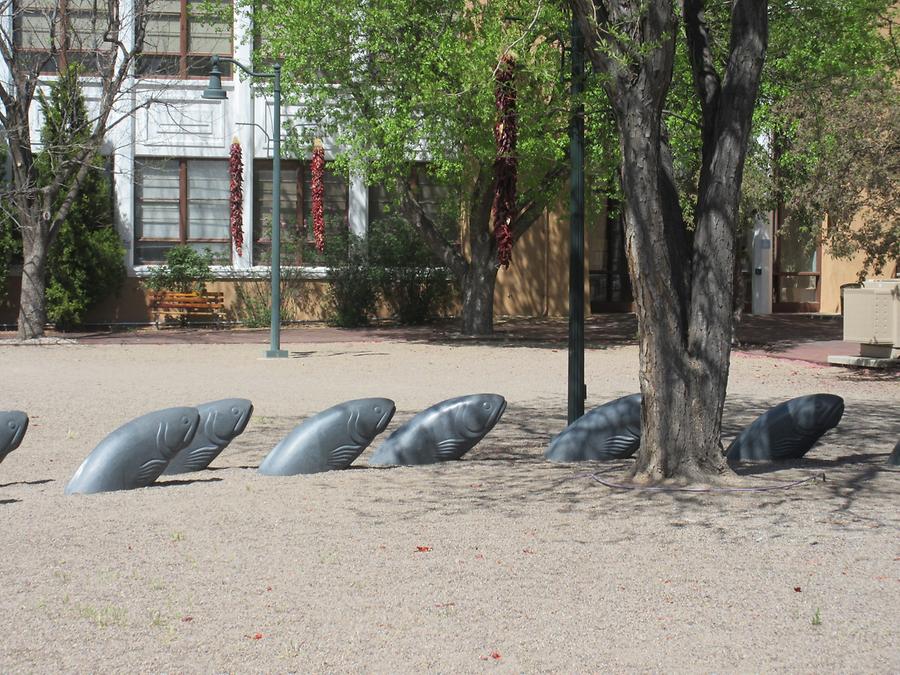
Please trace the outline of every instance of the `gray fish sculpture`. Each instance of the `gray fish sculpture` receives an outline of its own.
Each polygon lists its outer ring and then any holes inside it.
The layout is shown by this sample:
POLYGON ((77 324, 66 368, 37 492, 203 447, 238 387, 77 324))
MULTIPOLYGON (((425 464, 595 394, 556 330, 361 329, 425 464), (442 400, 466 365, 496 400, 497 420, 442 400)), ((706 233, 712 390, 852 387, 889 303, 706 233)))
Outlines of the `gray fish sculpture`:
POLYGON ((458 459, 473 447, 496 425, 506 408, 506 401, 502 396, 495 394, 476 394, 445 400, 421 412, 397 430, 378 448, 368 462, 372 466, 405 465, 421 465, 458 459))
POLYGON ((192 441, 199 424, 199 413, 195 407, 176 407, 157 411, 139 417, 113 431, 94 448, 75 473, 65 489, 66 494, 88 494, 145 487, 157 479, 174 456, 192 441))
POLYGON ((296 427, 265 457, 258 470, 261 474, 281 476, 316 473, 325 471, 346 469, 362 452, 388 425, 395 411, 395 405, 392 400, 384 398, 366 398, 344 402, 312 416, 296 427))
POLYGON ((889 456, 888 460, 888 464, 894 466, 900 466, 900 440, 894 447, 892 452, 889 456))
POLYGON ((554 462, 574 462, 592 460, 612 460, 628 458, 634 454, 640 446, 641 434, 641 394, 633 394, 613 400, 591 410, 571 424, 552 440, 545 452, 545 458, 554 462))
POLYGON ((21 411, 0 411, 0 463, 4 460, 8 454, 14 450, 20 445, 27 430, 29 422, 27 414, 21 411))
POLYGON ((731 462, 743 460, 772 460, 779 461, 797 459, 805 455, 825 432, 837 426, 841 419, 844 409, 844 400, 839 396, 828 394, 813 394, 792 399, 775 406, 759 417, 735 438, 726 451, 727 459, 731 462))
POLYGON ((209 402, 197 406, 200 418, 199 426, 190 444, 176 455, 164 470, 164 475, 180 474, 204 470, 229 444, 232 440, 245 430, 253 411, 252 402, 246 399, 232 398, 209 402))

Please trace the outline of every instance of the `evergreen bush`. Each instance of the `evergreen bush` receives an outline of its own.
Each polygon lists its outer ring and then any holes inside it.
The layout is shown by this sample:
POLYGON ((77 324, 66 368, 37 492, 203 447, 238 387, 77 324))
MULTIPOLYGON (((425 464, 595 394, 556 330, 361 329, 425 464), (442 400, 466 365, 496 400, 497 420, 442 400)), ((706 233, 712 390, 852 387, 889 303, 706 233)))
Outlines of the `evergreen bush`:
MULTIPOLYGON (((49 249, 47 264, 46 295, 48 319, 59 328, 69 328, 82 322, 88 310, 105 298, 119 291, 126 277, 124 262, 125 249, 113 224, 111 183, 102 157, 96 155, 88 159, 88 173, 66 219, 61 226, 49 249)), ((42 131, 42 149, 35 162, 40 184, 47 185, 53 180, 61 163, 73 161, 74 154, 82 149, 91 132, 91 125, 80 84, 78 66, 71 66, 50 84, 49 96, 40 95, 40 105, 45 122, 42 131)), ((64 188, 59 199, 63 199, 68 190, 64 188)))

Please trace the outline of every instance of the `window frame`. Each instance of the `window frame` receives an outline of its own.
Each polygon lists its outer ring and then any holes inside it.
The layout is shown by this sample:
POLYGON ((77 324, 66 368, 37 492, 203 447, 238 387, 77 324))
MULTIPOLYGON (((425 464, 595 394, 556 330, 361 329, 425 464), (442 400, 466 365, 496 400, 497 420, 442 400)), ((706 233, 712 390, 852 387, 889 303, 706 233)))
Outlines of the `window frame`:
MULTIPOLYGON (((311 207, 312 192, 311 183, 311 159, 286 159, 282 158, 281 163, 282 183, 286 182, 284 178, 286 172, 295 171, 296 191, 295 202, 290 210, 286 210, 283 203, 281 208, 282 221, 304 233, 303 247, 313 246, 315 242, 311 213, 307 216, 305 206, 308 193, 311 207)), ((262 172, 273 170, 273 158, 260 157, 254 159, 253 170, 254 175, 251 237, 253 246, 252 251, 252 266, 269 268, 270 262, 259 261, 259 254, 264 249, 271 255, 271 237, 257 236, 257 232, 262 232, 264 216, 272 214, 262 210, 262 181, 260 177, 262 172)), ((342 176, 344 195, 343 223, 349 230, 350 204, 350 181, 342 176)), ((309 267, 310 263, 304 262, 298 255, 292 265, 309 267)), ((284 240, 284 230, 282 230, 282 243, 284 240)), ((318 262, 311 266, 319 266, 318 262)), ((282 258, 282 265, 286 264, 282 258)))
POLYGON ((143 230, 143 222, 139 221, 138 215, 144 202, 140 196, 143 179, 143 174, 140 169, 135 172, 133 199, 134 203, 134 233, 132 249, 136 266, 164 264, 164 257, 158 260, 139 259, 138 246, 143 243, 170 244, 170 248, 176 246, 203 244, 227 244, 227 260, 221 261, 229 266, 234 266, 234 252, 229 219, 227 215, 224 224, 225 238, 190 237, 189 206, 190 202, 188 166, 192 162, 217 162, 225 165, 227 174, 227 159, 219 158, 173 157, 135 157, 135 164, 158 162, 177 162, 179 191, 178 200, 178 239, 155 237, 137 236, 139 229, 143 230))
MULTIPOLYGON (((21 45, 26 30, 23 25, 23 19, 26 15, 41 16, 49 21, 54 10, 49 7, 42 8, 19 2, 12 2, 13 34, 13 53, 39 58, 43 61, 37 73, 44 75, 55 75, 63 72, 72 63, 83 64, 87 76, 97 75, 99 71, 88 63, 86 59, 78 59, 79 55, 98 58, 102 55, 114 58, 116 53, 114 45, 110 44, 108 48, 85 49, 70 46, 70 34, 79 35, 71 21, 73 17, 92 15, 89 11, 74 4, 73 8, 69 9, 69 0, 57 0, 58 14, 55 20, 56 26, 56 34, 54 40, 57 48, 54 54, 49 43, 46 48, 26 47, 21 45)), ((106 44, 101 40, 108 27, 108 22, 99 35, 94 35, 101 45, 106 44)))
MULTIPOLYGON (((226 3, 232 10, 232 19, 229 26, 230 32, 230 45, 227 53, 217 52, 190 52, 190 30, 191 20, 189 8, 190 4, 189 0, 179 0, 179 52, 151 51, 147 49, 146 34, 143 48, 135 63, 135 75, 142 79, 191 79, 200 80, 209 78, 208 71, 202 74, 191 74, 189 62, 191 58, 210 59, 213 55, 232 57, 234 52, 234 37, 233 0, 226 3), (170 58, 178 58, 178 73, 142 72, 141 63, 144 59, 151 59, 155 57, 170 58)), ((223 80, 231 80, 233 76, 232 68, 230 63, 220 63, 223 80)), ((155 14, 151 10, 150 19, 155 14)), ((166 13, 173 16, 175 13, 166 13)))

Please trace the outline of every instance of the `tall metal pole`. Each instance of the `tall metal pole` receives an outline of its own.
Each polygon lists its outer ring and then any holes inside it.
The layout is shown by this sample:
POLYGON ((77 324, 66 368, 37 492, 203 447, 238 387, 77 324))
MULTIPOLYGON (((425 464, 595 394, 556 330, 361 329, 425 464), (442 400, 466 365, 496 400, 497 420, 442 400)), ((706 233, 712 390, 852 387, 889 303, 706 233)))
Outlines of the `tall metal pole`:
POLYGON ((280 269, 281 265, 280 254, 280 222, 281 162, 280 142, 281 124, 281 91, 280 82, 281 64, 274 64, 274 72, 273 153, 272 242, 270 268, 271 272, 271 321, 270 348, 266 353, 266 358, 283 358, 288 356, 287 351, 280 349, 280 311, 281 307, 280 290, 280 269))
POLYGON ((568 378, 568 424, 572 423, 583 415, 586 392, 584 381, 584 259, 584 109, 581 97, 584 89, 584 53, 583 38, 574 18, 570 27, 571 43, 571 76, 572 116, 570 128, 570 243, 568 378))

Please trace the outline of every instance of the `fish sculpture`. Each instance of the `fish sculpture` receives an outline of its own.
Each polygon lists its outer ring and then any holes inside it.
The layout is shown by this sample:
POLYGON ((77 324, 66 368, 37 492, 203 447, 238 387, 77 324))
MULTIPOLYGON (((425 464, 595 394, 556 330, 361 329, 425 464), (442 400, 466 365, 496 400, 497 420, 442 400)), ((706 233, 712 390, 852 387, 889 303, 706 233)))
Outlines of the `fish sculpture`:
POLYGON ((592 409, 567 427, 553 439, 545 452, 545 458, 554 462, 575 462, 591 460, 614 460, 627 458, 633 455, 640 446, 641 434, 641 394, 632 394, 614 400, 592 409))
POLYGON ((889 456, 888 460, 888 464, 894 466, 900 466, 900 440, 894 447, 892 452, 889 456))
POLYGON ((139 417, 118 428, 101 441, 88 456, 75 473, 65 489, 66 494, 84 494, 140 488, 151 484, 159 477, 173 457, 191 442, 199 426, 199 414, 197 409, 192 407, 177 407, 156 411, 139 417))
POLYGON ((393 433, 375 452, 368 462, 372 466, 403 465, 421 465, 458 459, 473 447, 496 425, 506 408, 506 401, 502 396, 495 394, 475 394, 442 401, 421 412, 393 433))
POLYGON ((773 460, 777 461, 797 459, 805 455, 826 431, 837 426, 845 409, 842 397, 831 394, 813 394, 792 399, 775 406, 759 417, 735 438, 726 451, 727 461, 754 460, 773 460))
POLYGON ((307 419, 296 427, 269 452, 257 471, 267 475, 285 476, 346 469, 387 426, 394 415, 395 405, 392 400, 384 398, 364 398, 341 403, 325 410, 307 419))
POLYGON ((8 454, 14 450, 20 445, 27 430, 29 422, 27 414, 21 411, 0 411, 0 463, 4 460, 8 454))
POLYGON ((175 455, 163 472, 164 475, 180 474, 205 470, 213 460, 228 446, 231 441, 245 430, 253 411, 252 402, 246 399, 231 398, 209 402, 197 406, 200 419, 199 426, 190 444, 175 455))

